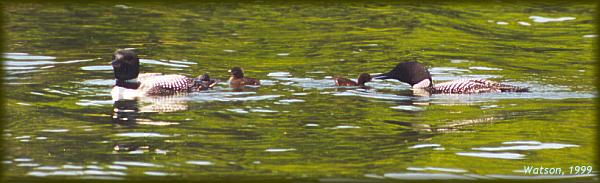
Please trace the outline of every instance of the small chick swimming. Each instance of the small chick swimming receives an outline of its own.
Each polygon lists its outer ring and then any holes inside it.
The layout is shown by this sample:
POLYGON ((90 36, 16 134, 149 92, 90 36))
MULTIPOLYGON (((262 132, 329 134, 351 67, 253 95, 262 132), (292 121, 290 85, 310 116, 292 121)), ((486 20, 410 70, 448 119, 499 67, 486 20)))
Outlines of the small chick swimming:
POLYGON ((229 79, 229 83, 231 88, 238 88, 242 87, 246 85, 260 85, 260 81, 259 80, 254 78, 244 77, 244 73, 242 68, 238 67, 234 67, 229 70, 230 74, 231 72, 231 76, 229 79))
POLYGON ((419 89, 425 89, 434 94, 446 93, 447 94, 468 94, 479 93, 502 92, 528 92, 528 88, 524 88, 496 82, 484 79, 463 79, 441 83, 434 85, 429 72, 424 65, 417 62, 405 62, 397 65, 394 69, 387 73, 373 77, 376 79, 395 79, 410 84, 412 88, 419 89))
POLYGON ((366 73, 361 73, 358 77, 357 82, 355 82, 349 79, 340 77, 335 77, 334 79, 336 86, 365 86, 365 85, 366 82, 370 82, 372 78, 370 74, 366 73))
POLYGON ((195 81, 195 85, 196 84, 200 85, 200 88, 205 89, 213 88, 219 81, 220 80, 215 79, 211 79, 209 75, 206 73, 202 75, 197 77, 195 81))

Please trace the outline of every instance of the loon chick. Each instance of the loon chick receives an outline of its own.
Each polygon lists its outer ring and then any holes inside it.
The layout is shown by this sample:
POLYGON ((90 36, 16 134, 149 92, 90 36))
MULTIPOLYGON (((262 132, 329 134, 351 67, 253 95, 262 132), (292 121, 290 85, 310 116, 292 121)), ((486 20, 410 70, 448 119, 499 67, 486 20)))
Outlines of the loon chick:
POLYGON ((425 66, 417 62, 405 62, 397 65, 394 69, 387 73, 375 76, 374 79, 395 79, 410 84, 412 88, 419 89, 425 89, 434 94, 444 93, 453 94, 466 94, 479 93, 502 92, 528 92, 528 88, 524 88, 500 83, 484 79, 460 79, 458 80, 445 82, 434 85, 429 72, 425 66))
POLYGON ((335 77, 334 79, 336 86, 366 86, 364 85, 366 82, 370 82, 372 78, 370 74, 366 73, 361 73, 358 77, 357 82, 355 82, 349 79, 340 77, 335 77))
MULTIPOLYGON (((172 74, 166 75, 159 73, 151 73, 139 74, 139 67, 140 69, 139 59, 135 53, 130 50, 118 49, 114 54, 112 60, 112 64, 114 75, 116 79, 116 83, 111 92, 113 100, 126 99, 131 99, 142 96, 165 95, 171 95, 180 92, 188 92, 204 90, 212 87, 217 82, 215 79, 213 83, 208 79, 209 83, 207 85, 203 78, 204 75, 197 78, 191 78, 181 75, 172 74)), ((204 79, 209 77, 206 73, 204 79)))
POLYGON ((194 79, 195 83, 195 85, 201 88, 202 89, 206 89, 213 88, 219 81, 216 79, 211 79, 209 75, 206 73, 194 79))
POLYGON ((244 77, 243 69, 239 67, 234 67, 229 70, 230 74, 231 72, 231 76, 229 79, 229 83, 231 88, 239 88, 246 85, 260 85, 260 81, 258 79, 252 78, 244 77))

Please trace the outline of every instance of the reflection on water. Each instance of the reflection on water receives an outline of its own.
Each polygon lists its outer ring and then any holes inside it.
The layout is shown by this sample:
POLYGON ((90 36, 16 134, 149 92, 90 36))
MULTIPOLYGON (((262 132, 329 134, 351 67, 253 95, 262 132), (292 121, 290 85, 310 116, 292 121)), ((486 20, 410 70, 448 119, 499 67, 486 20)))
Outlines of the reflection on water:
POLYGON ((2 163, 8 177, 47 177, 115 180, 145 178, 178 178, 204 180, 237 176, 254 180, 287 178, 312 181, 362 181, 440 179, 474 180, 485 179, 531 179, 592 178, 596 171, 589 175, 524 175, 514 170, 528 164, 561 167, 573 164, 592 166, 594 127, 594 74, 591 43, 596 40, 591 21, 593 6, 588 4, 567 4, 560 8, 528 4, 455 5, 418 5, 387 2, 319 5, 299 4, 293 6, 237 3, 226 4, 210 3, 202 6, 187 4, 94 4, 8 5, 6 30, 10 35, 4 57, 7 121, 3 134, 6 150, 2 163), (225 82, 229 76, 227 70, 234 66, 243 66, 247 75, 261 79, 262 86, 232 90, 222 81, 211 90, 177 95, 112 101, 110 91, 115 82, 109 56, 117 48, 130 48, 140 53, 142 70, 147 73, 181 74, 192 77, 206 73, 225 82), (333 76, 355 78, 358 73, 378 74, 387 71, 400 61, 419 61, 428 66, 435 83, 459 79, 480 78, 493 80, 531 89, 529 93, 494 93, 471 95, 429 94, 394 80, 373 80, 364 88, 335 86, 333 76))
POLYGON ((537 16, 530 16, 529 18, 533 20, 535 22, 541 23, 552 22, 558 22, 563 21, 574 20, 577 18, 573 17, 565 17, 553 18, 537 16))
POLYGON ((385 178, 387 178, 405 180, 457 180, 455 179, 463 180, 476 180, 476 178, 465 176, 453 174, 445 173, 387 173, 382 176, 385 178))
POLYGON ((486 147, 472 148, 473 150, 490 151, 496 151, 525 150, 531 150, 552 149, 559 149, 569 147, 580 147, 577 145, 568 144, 552 143, 539 143, 541 144, 531 145, 522 145, 512 146, 492 147, 486 147))
POLYGON ((138 120, 137 119, 139 111, 138 104, 136 100, 118 100, 120 101, 115 101, 113 105, 114 112, 112 116, 114 122, 130 123, 134 123, 138 120))

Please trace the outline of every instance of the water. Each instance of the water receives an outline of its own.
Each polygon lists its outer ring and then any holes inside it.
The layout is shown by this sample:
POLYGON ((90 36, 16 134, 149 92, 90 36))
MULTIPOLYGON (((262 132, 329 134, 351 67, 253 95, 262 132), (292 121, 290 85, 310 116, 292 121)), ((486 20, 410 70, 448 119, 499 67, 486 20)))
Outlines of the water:
POLYGON ((598 171, 583 175, 525 175, 523 166, 559 167, 565 170, 574 165, 593 166, 596 130, 594 104, 595 96, 592 46, 596 38, 592 21, 594 4, 576 3, 523 3, 467 4, 357 3, 313 3, 283 4, 279 3, 129 4, 96 3, 92 4, 45 4, 7 3, 5 7, 7 41, 3 56, 5 109, 3 172, 7 178, 135 179, 164 179, 219 180, 229 177, 257 180, 366 181, 437 179, 475 180, 480 179, 573 179, 593 180, 598 171), (142 71, 185 75, 193 77, 206 73, 222 81, 213 90, 165 97, 145 97, 135 101, 111 101, 110 90, 114 82, 110 64, 111 53, 118 48, 135 49, 141 57, 142 71), (370 82, 367 89, 334 86, 333 77, 340 76, 354 79, 362 72, 374 74, 386 72, 402 61, 418 61, 428 66, 435 83, 463 78, 485 78, 530 88, 531 92, 469 95, 422 95, 405 84, 392 80, 370 82), (262 87, 247 87, 242 92, 232 90, 226 85, 227 69, 241 65, 249 76, 261 79, 262 87))

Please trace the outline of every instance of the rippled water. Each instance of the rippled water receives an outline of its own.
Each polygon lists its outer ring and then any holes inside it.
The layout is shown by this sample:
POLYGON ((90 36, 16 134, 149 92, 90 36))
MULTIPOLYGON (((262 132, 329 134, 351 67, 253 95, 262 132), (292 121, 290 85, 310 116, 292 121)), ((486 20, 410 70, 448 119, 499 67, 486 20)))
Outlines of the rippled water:
POLYGON ((526 175, 523 166, 559 167, 565 170, 574 165, 594 166, 596 125, 593 101, 597 94, 594 84, 592 45, 596 38, 592 22, 594 4, 519 3, 469 4, 357 3, 280 4, 276 3, 132 4, 42 4, 10 3, 5 6, 7 40, 3 63, 4 67, 5 124, 3 133, 5 152, 2 162, 6 178, 141 179, 166 179, 223 180, 233 177, 252 180, 365 181, 438 179, 572 179, 594 180, 597 171, 582 175, 526 175), (129 48, 138 51, 143 71, 185 75, 193 77, 206 73, 222 81, 213 90, 162 97, 143 97, 136 101, 112 101, 110 93, 114 80, 109 59, 116 48, 129 48), (531 92, 469 95, 425 94, 395 80, 375 80, 363 88, 334 86, 333 77, 340 76, 354 79, 362 72, 376 74, 385 72, 401 61, 418 61, 428 66, 435 83, 463 78, 484 78, 530 88, 531 92), (262 86, 233 91, 226 83, 228 68, 241 65, 249 76, 261 79, 262 86))

